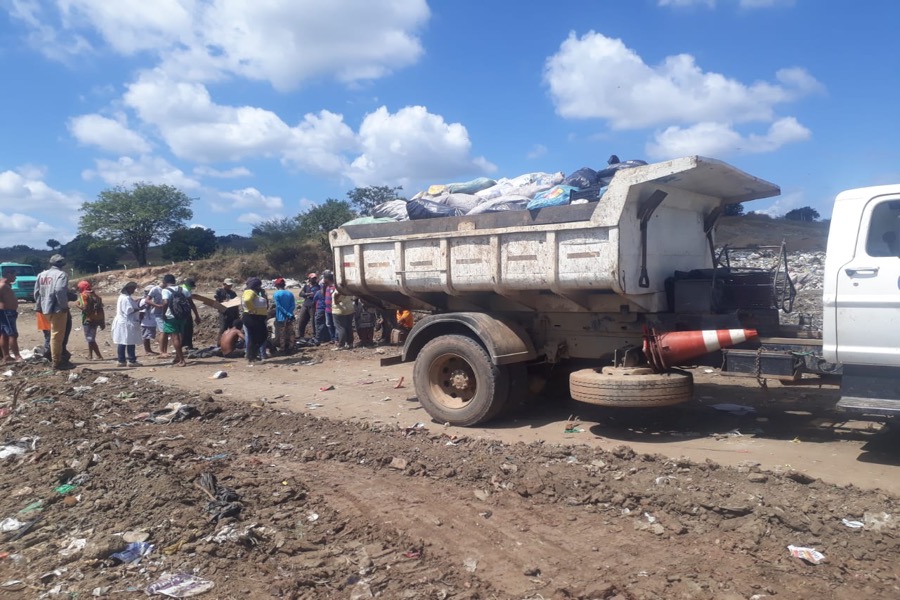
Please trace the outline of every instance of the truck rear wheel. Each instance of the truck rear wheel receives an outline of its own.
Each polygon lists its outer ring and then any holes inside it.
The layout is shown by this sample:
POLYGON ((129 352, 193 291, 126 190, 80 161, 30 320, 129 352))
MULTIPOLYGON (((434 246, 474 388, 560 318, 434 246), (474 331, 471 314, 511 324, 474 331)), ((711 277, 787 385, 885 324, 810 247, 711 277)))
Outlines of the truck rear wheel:
POLYGON ((471 426, 487 421, 496 416, 503 407, 509 395, 509 373, 507 367, 494 365, 484 348, 473 339, 460 335, 443 335, 432 340, 424 346, 416 359, 414 370, 415 389, 420 403, 434 419, 457 426, 471 426))
POLYGON ((653 373, 651 369, 606 367, 599 371, 592 369, 584 369, 570 373, 570 396, 577 401, 608 407, 643 408, 666 406, 682 403, 690 400, 693 395, 693 379, 691 374, 683 372, 653 373))

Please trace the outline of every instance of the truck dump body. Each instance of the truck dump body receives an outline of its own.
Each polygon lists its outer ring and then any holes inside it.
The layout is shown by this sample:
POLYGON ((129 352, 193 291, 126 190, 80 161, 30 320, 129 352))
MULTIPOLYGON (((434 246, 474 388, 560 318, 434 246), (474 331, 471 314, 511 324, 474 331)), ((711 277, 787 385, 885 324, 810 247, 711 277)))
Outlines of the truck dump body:
POLYGON ((442 311, 483 310, 519 310, 547 312, 657 312, 667 309, 665 282, 674 272, 712 267, 709 233, 724 205, 778 195, 780 188, 721 162, 699 157, 686 157, 618 172, 600 202, 523 211, 342 227, 330 233, 339 287, 352 294, 397 304, 442 311))

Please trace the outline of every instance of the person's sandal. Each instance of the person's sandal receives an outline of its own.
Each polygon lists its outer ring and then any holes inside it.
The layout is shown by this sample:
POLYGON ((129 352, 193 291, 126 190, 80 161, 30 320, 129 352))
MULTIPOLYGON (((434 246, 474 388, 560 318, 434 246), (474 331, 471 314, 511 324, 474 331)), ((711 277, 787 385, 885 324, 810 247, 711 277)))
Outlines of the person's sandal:
POLYGON ((117 365, 119 367, 126 367, 127 365, 127 363, 123 362, 118 362, 117 365))

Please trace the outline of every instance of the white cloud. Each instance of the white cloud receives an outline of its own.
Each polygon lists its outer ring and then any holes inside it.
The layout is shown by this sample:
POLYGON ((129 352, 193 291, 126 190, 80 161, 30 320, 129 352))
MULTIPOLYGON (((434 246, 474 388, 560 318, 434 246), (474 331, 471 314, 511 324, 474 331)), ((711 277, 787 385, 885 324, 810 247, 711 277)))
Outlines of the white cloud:
POLYGON ((312 78, 329 77, 348 83, 379 78, 395 70, 415 63, 424 52, 418 36, 431 15, 426 0, 392 0, 388 2, 359 2, 355 0, 269 0, 263 3, 249 3, 244 0, 116 0, 57 0, 58 11, 42 10, 44 5, 33 0, 13 0, 13 16, 30 26, 34 44, 43 43, 45 53, 61 56, 91 50, 85 39, 96 32, 112 51, 128 56, 146 52, 155 56, 166 72, 180 79, 208 81, 234 75, 253 80, 267 81, 280 90, 291 89, 312 78))
POLYGON ((683 54, 666 57, 660 65, 648 66, 636 52, 619 40, 592 31, 579 38, 572 34, 563 42, 558 52, 546 61, 545 77, 558 113, 565 118, 599 118, 607 120, 614 129, 632 129, 674 123, 771 121, 774 117, 774 107, 797 99, 822 86, 801 68, 786 69, 776 74, 779 83, 757 82, 748 85, 718 73, 705 72, 696 64, 693 56, 683 54))
POLYGON ((808 205, 803 192, 798 191, 780 196, 772 203, 767 207, 763 209, 759 208, 755 208, 753 204, 745 204, 745 212, 755 212, 768 215, 772 217, 781 217, 789 211, 802 206, 808 205))
POLYGON ((19 213, 8 213, 0 212, 0 237, 3 241, 3 246, 10 246, 22 244, 41 249, 46 249, 45 244, 46 240, 52 238, 65 243, 74 236, 70 233, 58 228, 32 216, 19 213))
POLYGON ((482 157, 472 159, 469 154, 471 145, 466 128, 460 123, 447 124, 441 116, 430 113, 422 106, 404 107, 392 115, 384 106, 366 116, 359 130, 359 140, 363 153, 353 161, 347 174, 356 186, 387 184, 398 184, 408 187, 413 177, 418 180, 440 181, 465 173, 489 173, 497 168, 482 157))
POLYGON ((6 170, 0 173, 0 211, 15 211, 26 207, 31 211, 63 212, 67 213, 78 210, 85 199, 80 194, 67 194, 54 189, 41 180, 44 174, 42 170, 29 166, 19 171, 6 170))
POLYGON ((298 203, 299 212, 306 212, 318 206, 316 202, 310 199, 304 197, 299 200, 298 203))
POLYGON ((120 115, 118 119, 112 119, 96 114, 77 116, 69 120, 68 127, 73 136, 82 144, 95 146, 107 151, 119 154, 144 154, 150 152, 151 146, 141 135, 128 128, 127 121, 124 115, 120 115))
POLYGON ((244 213, 237 217, 237 222, 254 225, 267 220, 271 217, 266 217, 261 215, 257 213, 249 212, 251 213, 244 213))
POLYGON ((244 167, 236 167, 229 169, 221 170, 205 166, 198 166, 193 168, 193 173, 199 177, 207 177, 221 179, 226 179, 246 177, 252 176, 252 172, 248 169, 244 167))
POLYGON ((770 152, 786 144, 809 140, 812 133, 791 116, 774 122, 765 134, 753 134, 743 135, 727 124, 710 122, 704 122, 685 128, 673 126, 657 134, 653 142, 647 144, 646 151, 647 155, 656 159, 663 159, 696 154, 708 156, 723 157, 730 155, 770 152))
POLYGON ((267 196, 263 194, 257 189, 252 187, 246 188, 229 192, 219 192, 218 195, 222 201, 212 201, 210 203, 214 211, 221 212, 232 210, 240 210, 253 209, 256 211, 271 213, 281 210, 284 206, 283 200, 277 196, 267 196))
POLYGON ((157 184, 168 184, 186 191, 199 188, 200 184, 197 180, 187 175, 180 169, 171 164, 163 158, 145 155, 135 159, 128 157, 121 157, 117 160, 99 159, 95 160, 95 169, 83 170, 82 177, 89 181, 98 177, 110 185, 131 185, 138 182, 147 182, 157 184))

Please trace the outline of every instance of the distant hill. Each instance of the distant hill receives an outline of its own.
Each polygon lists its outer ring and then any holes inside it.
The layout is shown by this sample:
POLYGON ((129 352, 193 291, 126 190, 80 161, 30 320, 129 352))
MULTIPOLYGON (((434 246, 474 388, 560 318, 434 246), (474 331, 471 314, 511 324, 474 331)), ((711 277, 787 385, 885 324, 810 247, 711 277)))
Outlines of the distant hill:
POLYGON ((717 225, 715 238, 718 248, 727 244, 731 246, 772 245, 780 245, 782 240, 786 241, 788 252, 826 251, 829 222, 811 222, 791 221, 783 219, 774 219, 759 215, 748 215, 737 217, 722 217, 717 225))

